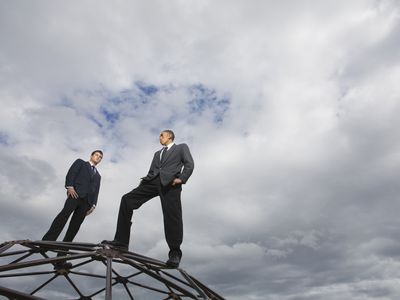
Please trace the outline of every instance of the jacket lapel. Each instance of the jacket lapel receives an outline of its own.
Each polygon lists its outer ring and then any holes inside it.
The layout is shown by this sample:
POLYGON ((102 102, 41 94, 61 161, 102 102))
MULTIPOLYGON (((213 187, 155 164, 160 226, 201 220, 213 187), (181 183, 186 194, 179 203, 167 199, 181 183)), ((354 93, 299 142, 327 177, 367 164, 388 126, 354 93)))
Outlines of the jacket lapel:
POLYGON ((160 158, 162 149, 156 152, 156 154, 158 163, 161 165, 161 156, 160 158))
POLYGON ((175 144, 165 153, 163 153, 163 155, 162 164, 166 164, 165 163, 168 159, 172 153, 172 151, 173 153, 176 147, 176 144, 175 144))
POLYGON ((91 166, 89 162, 85 162, 85 165, 87 173, 91 176, 92 174, 91 170, 91 166))
POLYGON ((92 178, 94 177, 94 176, 91 165, 89 162, 86 162, 86 169, 91 179, 92 178))

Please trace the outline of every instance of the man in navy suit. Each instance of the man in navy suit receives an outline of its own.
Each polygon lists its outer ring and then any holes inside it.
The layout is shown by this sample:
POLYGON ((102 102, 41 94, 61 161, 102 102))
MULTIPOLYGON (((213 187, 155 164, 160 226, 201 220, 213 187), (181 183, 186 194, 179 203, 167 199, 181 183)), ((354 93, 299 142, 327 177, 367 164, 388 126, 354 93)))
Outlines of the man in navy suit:
POLYGON ((178 267, 181 259, 182 253, 180 248, 183 238, 183 231, 181 199, 182 184, 185 184, 193 172, 194 166, 194 162, 188 147, 186 144, 175 144, 174 141, 175 136, 172 130, 165 130, 161 132, 159 139, 164 148, 155 152, 148 174, 142 180, 138 187, 126 194, 121 199, 116 231, 114 240, 110 241, 105 240, 104 243, 117 247, 128 249, 130 237, 131 218, 133 214, 133 210, 137 209, 143 204, 153 198, 159 196, 161 200, 164 222, 164 229, 166 240, 170 250, 167 265, 171 267, 178 267))
POLYGON ((71 214, 73 214, 63 241, 66 242, 72 242, 86 216, 92 213, 96 207, 100 186, 101 177, 96 167, 101 161, 103 157, 103 152, 100 150, 96 150, 92 152, 89 162, 81 159, 77 159, 70 168, 66 176, 65 186, 67 190, 67 198, 63 208, 53 221, 47 233, 43 236, 42 240, 56 241, 58 237, 63 229, 71 214))

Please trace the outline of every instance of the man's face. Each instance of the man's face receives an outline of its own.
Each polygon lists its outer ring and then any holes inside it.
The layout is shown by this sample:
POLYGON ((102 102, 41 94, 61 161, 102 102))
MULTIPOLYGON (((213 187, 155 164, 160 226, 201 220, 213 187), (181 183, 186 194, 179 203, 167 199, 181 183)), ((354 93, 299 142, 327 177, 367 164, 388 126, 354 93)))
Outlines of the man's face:
POLYGON ((164 146, 168 145, 171 141, 171 138, 169 133, 165 132, 161 132, 159 139, 160 140, 160 144, 164 146))
POLYGON ((93 164, 96 165, 101 162, 102 158, 103 157, 101 153, 97 152, 96 151, 93 155, 92 154, 90 159, 93 164))

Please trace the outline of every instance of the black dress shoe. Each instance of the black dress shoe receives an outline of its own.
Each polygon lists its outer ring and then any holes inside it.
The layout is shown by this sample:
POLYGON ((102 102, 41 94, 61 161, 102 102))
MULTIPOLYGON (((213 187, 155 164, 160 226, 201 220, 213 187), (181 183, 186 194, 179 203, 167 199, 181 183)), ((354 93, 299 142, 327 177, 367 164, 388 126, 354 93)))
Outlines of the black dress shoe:
POLYGON ((116 248, 119 248, 124 250, 128 250, 128 245, 115 240, 104 240, 103 239, 102 244, 106 244, 116 248))
POLYGON ((66 262, 59 262, 54 264, 54 270, 55 270, 59 271, 57 270, 68 269, 68 270, 72 267, 72 263, 66 262))
POLYGON ((173 268, 178 268, 180 263, 181 258, 180 257, 179 255, 175 254, 174 254, 170 256, 166 263, 167 266, 173 268))

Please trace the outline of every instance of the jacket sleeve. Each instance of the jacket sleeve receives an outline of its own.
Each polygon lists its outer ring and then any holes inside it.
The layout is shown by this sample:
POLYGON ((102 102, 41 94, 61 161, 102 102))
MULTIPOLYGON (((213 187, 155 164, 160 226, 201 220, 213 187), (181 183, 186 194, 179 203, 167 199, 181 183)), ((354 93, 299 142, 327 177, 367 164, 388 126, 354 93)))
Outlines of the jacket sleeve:
POLYGON ((68 171, 66 176, 65 187, 71 186, 75 186, 75 180, 84 162, 82 159, 77 159, 71 166, 68 171))
POLYGON ((94 196, 92 205, 96 206, 97 204, 98 197, 99 193, 101 180, 101 176, 99 175, 98 183, 96 189, 94 196))
POLYGON ((194 169, 194 161, 191 154, 188 146, 186 145, 188 144, 182 144, 182 157, 183 167, 184 167, 182 172, 179 176, 179 177, 183 182, 185 184, 191 175, 194 169))

